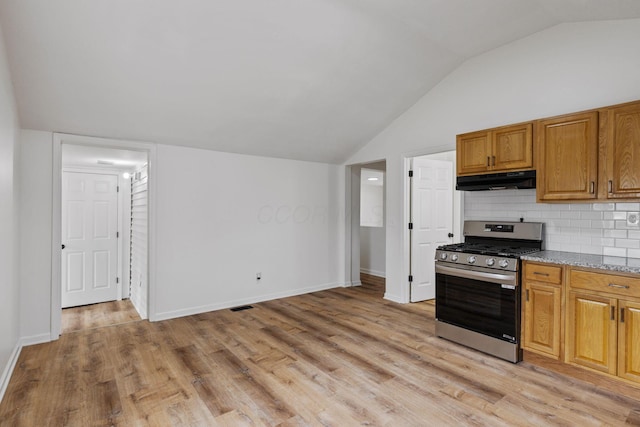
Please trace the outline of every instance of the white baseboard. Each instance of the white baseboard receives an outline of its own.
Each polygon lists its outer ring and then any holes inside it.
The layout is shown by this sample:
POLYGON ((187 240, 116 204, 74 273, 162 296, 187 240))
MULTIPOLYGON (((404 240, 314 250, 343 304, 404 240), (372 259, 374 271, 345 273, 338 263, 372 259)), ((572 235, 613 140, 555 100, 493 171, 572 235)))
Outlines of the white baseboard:
POLYGON ((52 341, 50 333, 45 333, 47 334, 42 334, 25 337, 20 338, 20 345, 21 347, 38 344, 44 343, 52 341))
POLYGON ((387 293, 384 294, 384 299, 394 302, 402 304, 405 304, 409 302, 410 301, 405 301, 401 298, 398 296, 387 293))
POLYGON ((235 307, 243 305, 252 304, 282 298, 294 296, 331 289, 339 287, 339 283, 331 283, 310 287, 297 289, 241 299, 223 302, 222 303, 205 305, 178 310, 157 313, 149 319, 152 321, 159 321, 192 315, 235 307))
POLYGON ((362 268, 360 270, 361 274, 362 273, 370 275, 379 277, 386 278, 385 272, 381 271, 373 270, 362 268))
POLYGON ((22 347, 19 341, 11 354, 7 364, 0 378, 0 403, 3 398, 8 386, 13 372, 17 363, 22 347))
POLYGON ((134 299, 135 298, 131 298, 130 300, 135 309, 141 318, 143 320, 147 319, 147 307, 141 303, 138 298, 134 299))

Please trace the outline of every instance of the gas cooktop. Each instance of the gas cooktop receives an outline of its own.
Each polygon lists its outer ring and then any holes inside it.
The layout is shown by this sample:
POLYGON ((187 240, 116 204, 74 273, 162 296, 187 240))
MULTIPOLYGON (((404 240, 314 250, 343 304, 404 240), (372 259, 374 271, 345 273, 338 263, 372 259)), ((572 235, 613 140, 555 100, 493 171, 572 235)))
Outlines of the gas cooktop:
POLYGON ((502 245, 496 245, 476 243, 460 243, 456 244, 446 245, 436 248, 439 250, 443 250, 453 252, 461 252, 473 254, 490 255, 508 257, 518 257, 525 254, 535 252, 540 250, 540 248, 502 245))

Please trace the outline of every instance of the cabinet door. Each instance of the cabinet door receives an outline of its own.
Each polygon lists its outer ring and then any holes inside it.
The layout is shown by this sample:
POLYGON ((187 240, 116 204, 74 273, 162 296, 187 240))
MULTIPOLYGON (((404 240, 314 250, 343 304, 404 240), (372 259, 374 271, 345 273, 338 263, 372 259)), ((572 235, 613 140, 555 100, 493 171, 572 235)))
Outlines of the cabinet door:
POLYGON ((606 170, 603 175, 603 184, 607 187, 602 191, 609 199, 622 198, 640 198, 640 102, 607 109, 602 115, 601 131, 603 136, 604 150, 606 158, 604 165, 606 170))
POLYGON ((531 282, 525 283, 525 307, 524 330, 524 347, 529 350, 539 352, 559 358, 560 350, 561 288, 559 285, 553 285, 531 282))
POLYGON ((491 165, 495 172, 515 170, 533 169, 533 162, 532 123, 524 124, 499 128, 492 132, 492 158, 491 165))
POLYGON ((583 113, 542 120, 536 122, 537 167, 537 195, 538 201, 570 200, 587 200, 596 198, 598 155, 598 112, 593 112, 583 113))
POLYGON ((457 154, 457 175, 475 174, 488 172, 490 167, 491 158, 490 149, 491 151, 490 135, 488 131, 482 131, 478 132, 474 132, 457 136, 456 148, 457 154))
POLYGON ((616 357, 617 339, 616 300, 585 293, 571 291, 569 294, 567 328, 568 326, 567 358, 570 362, 615 375, 617 363, 616 357))
POLYGON ((619 338, 618 349, 618 376, 638 382, 640 382, 640 303, 621 300, 619 303, 619 323, 618 334, 619 338))

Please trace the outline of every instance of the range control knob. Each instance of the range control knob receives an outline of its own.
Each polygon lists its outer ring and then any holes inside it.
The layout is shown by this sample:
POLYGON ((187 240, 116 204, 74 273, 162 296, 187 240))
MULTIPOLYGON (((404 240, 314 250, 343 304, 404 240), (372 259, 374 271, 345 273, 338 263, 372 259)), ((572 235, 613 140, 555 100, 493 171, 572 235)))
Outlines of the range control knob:
POLYGON ((468 263, 470 264, 474 264, 476 261, 476 256, 469 256, 467 259, 468 263))
POLYGON ((509 263, 508 260, 504 259, 502 259, 499 261, 499 265, 501 268, 505 268, 508 267, 509 263))
POLYGON ((489 266, 493 266, 495 263, 495 259, 493 258, 490 258, 486 259, 486 265, 489 266))
POLYGON ((457 261, 459 257, 458 256, 457 254, 453 254, 451 257, 451 260, 455 262, 456 261, 457 261))
POLYGON ((447 258, 447 254, 446 252, 442 252, 440 255, 440 259, 442 260, 446 260, 447 258))

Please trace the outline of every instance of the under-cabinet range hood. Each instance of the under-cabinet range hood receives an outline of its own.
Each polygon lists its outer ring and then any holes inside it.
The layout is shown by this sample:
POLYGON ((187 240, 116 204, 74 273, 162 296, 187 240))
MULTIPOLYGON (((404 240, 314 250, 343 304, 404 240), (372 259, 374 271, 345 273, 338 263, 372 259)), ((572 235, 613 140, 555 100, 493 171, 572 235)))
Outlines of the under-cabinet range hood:
POLYGON ((456 189, 462 191, 476 191, 491 190, 514 189, 529 189, 536 188, 536 170, 511 172, 457 177, 456 185, 456 189))

